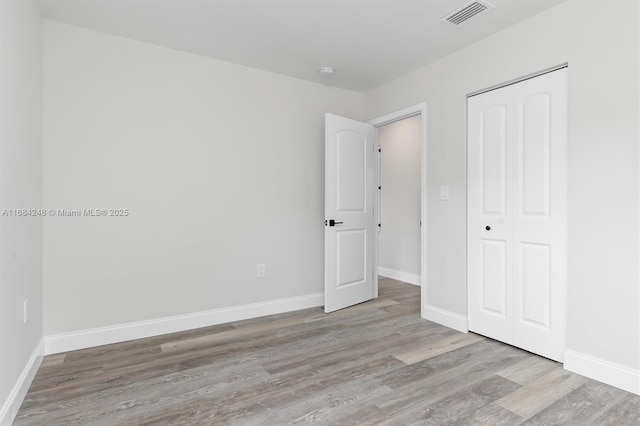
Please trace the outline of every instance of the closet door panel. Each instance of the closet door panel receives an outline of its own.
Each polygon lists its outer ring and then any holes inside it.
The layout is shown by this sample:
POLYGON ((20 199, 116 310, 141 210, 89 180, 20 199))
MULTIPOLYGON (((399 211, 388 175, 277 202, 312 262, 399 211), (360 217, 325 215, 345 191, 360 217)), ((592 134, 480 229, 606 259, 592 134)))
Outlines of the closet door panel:
POLYGON ((512 331, 512 290, 511 278, 512 274, 511 209, 511 166, 508 158, 512 155, 508 143, 512 130, 509 126, 511 95, 510 89, 500 89, 487 94, 469 99, 468 148, 469 152, 468 173, 468 209, 468 241, 469 325, 471 330, 499 340, 510 342, 512 331))
POLYGON ((562 361, 565 344, 566 282, 567 140, 566 70, 560 70, 513 85, 514 113, 516 132, 514 151, 517 172, 514 199, 513 245, 518 248, 514 256, 513 271, 514 345, 558 361, 562 361))

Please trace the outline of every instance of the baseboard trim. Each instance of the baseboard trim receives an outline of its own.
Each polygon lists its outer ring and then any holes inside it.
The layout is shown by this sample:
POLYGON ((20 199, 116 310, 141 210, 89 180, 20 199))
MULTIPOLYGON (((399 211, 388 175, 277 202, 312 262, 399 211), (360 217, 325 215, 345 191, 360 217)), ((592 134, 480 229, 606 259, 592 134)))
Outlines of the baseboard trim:
POLYGON ((421 279, 420 275, 414 274, 409 273, 379 266, 378 267, 378 275, 386 277, 405 282, 411 284, 419 286, 421 285, 421 279))
POLYGON ((621 389, 635 394, 640 395, 640 371, 636 370, 592 356, 572 350, 565 350, 564 355, 564 368, 567 370, 621 389))
POLYGON ((461 332, 466 333, 469 331, 468 326, 468 318, 464 316, 429 305, 424 305, 422 312, 422 317, 428 320, 445 326, 461 332))
POLYGON ((0 425, 10 425, 15 418, 33 381, 44 355, 44 342, 42 339, 33 352, 14 387, 0 410, 0 425))
POLYGON ((45 354, 52 354, 143 338, 204 327, 235 321, 320 306, 324 304, 324 293, 316 293, 308 295, 237 306, 207 311, 111 326, 84 330, 74 332, 45 336, 45 354))

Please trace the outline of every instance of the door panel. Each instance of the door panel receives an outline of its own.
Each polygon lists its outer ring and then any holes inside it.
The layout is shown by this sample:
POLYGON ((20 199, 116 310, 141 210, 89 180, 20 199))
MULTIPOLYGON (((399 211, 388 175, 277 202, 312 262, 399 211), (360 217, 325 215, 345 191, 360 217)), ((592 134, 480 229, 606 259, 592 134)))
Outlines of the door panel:
POLYGON ((366 190, 365 186, 367 177, 366 170, 366 164, 367 154, 366 150, 367 142, 365 135, 349 130, 340 130, 336 135, 337 187, 338 191, 337 206, 337 212, 364 212, 366 209, 366 190))
POLYGON ((508 178, 511 165, 507 160, 510 154, 510 149, 507 143, 511 130, 509 126, 508 93, 507 89, 498 89, 483 96, 469 98, 468 147, 468 235, 469 326, 471 330, 502 341, 511 341, 512 320, 511 295, 512 254, 510 234, 511 230, 511 200, 507 197, 511 190, 511 182, 508 178))
POLYGON ((523 166, 516 177, 522 195, 515 198, 515 209, 518 213, 514 219, 513 244, 522 247, 522 256, 514 256, 514 345, 558 361, 563 361, 566 330, 566 272, 567 256, 566 252, 567 178, 567 129, 566 68, 523 82, 513 86, 513 101, 517 114, 516 157, 523 159, 523 166))
POLYGON ((491 106, 481 113, 482 127, 482 136, 480 140, 481 148, 481 171, 480 176, 482 180, 482 208, 484 215, 506 216, 506 134, 507 130, 506 123, 506 105, 500 104, 491 106))
POLYGON ((522 308, 518 310, 521 314, 520 321, 527 324, 542 327, 548 330, 550 321, 549 313, 550 301, 550 246, 546 244, 542 244, 520 243, 520 250, 521 268, 519 268, 520 276, 520 281, 522 284, 522 308))
POLYGON ((521 145, 518 151, 520 164, 519 170, 521 187, 519 189, 521 196, 521 215, 548 216, 550 199, 550 95, 546 93, 538 93, 521 101, 519 106, 518 129, 518 139, 521 145))
POLYGON ((507 303, 506 297, 507 289, 507 245, 506 241, 487 240, 483 239, 481 243, 482 269, 482 310, 486 313, 497 315, 502 318, 506 318, 507 313, 506 309, 507 303))
POLYGON ((325 312, 330 312, 372 299, 375 295, 374 232, 375 228, 374 203, 374 192, 376 129, 371 125, 326 113, 325 123, 325 312))
POLYGON ((363 283, 367 278, 366 270, 367 266, 366 261, 366 229, 346 230, 336 229, 336 246, 338 263, 337 266, 337 287, 363 283))

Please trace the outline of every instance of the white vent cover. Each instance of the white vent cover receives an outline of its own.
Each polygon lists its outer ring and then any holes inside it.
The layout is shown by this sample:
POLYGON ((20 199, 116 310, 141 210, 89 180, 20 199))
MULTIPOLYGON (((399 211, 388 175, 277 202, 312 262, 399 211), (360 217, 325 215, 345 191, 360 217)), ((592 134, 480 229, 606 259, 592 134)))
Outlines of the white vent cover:
POLYGON ((483 0, 479 0, 477 1, 472 1, 458 9, 457 9, 441 19, 442 22, 448 23, 452 25, 459 25, 465 22, 475 16, 483 12, 485 12, 494 8, 494 6, 487 2, 483 0))

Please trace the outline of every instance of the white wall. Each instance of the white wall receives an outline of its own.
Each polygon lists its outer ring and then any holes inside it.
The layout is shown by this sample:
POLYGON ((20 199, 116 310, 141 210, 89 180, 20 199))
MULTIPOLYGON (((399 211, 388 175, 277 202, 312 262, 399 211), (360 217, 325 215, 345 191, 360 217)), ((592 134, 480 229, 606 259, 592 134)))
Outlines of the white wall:
MULTIPOLYGON (((41 21, 38 9, 33 0, 2 0, 0 4, 0 213, 6 209, 37 209, 42 207, 42 52, 41 21)), ((38 217, 13 217, 0 215, 0 424, 8 423, 17 409, 15 398, 21 400, 19 385, 20 378, 29 368, 29 362, 42 339, 42 219, 38 217), (30 304, 28 325, 23 324, 23 303, 26 298, 30 304)))
POLYGON ((324 214, 324 112, 330 112, 358 119, 364 119, 364 95, 231 64, 45 20, 45 125, 44 154, 45 206, 51 209, 130 209, 129 217, 46 217, 44 238, 45 336, 323 292, 324 214), (265 263, 267 276, 259 280, 256 276, 257 263, 265 263))
POLYGON ((571 0, 369 93, 367 98, 368 117, 372 118, 424 101, 428 101, 428 229, 427 304, 454 315, 467 316, 466 266, 466 94, 566 62, 569 66, 569 116, 568 349, 593 361, 603 360, 628 369, 626 373, 637 374, 640 364, 639 332, 640 322, 638 258, 639 176, 638 133, 639 101, 638 0, 571 0), (450 185, 450 202, 439 201, 440 185, 450 185))
POLYGON ((420 207, 421 139, 421 116, 417 115, 378 128, 378 144, 382 147, 381 162, 381 219, 382 227, 379 236, 379 273, 401 279, 403 275, 409 278, 414 278, 413 283, 418 284, 420 273, 420 207))

